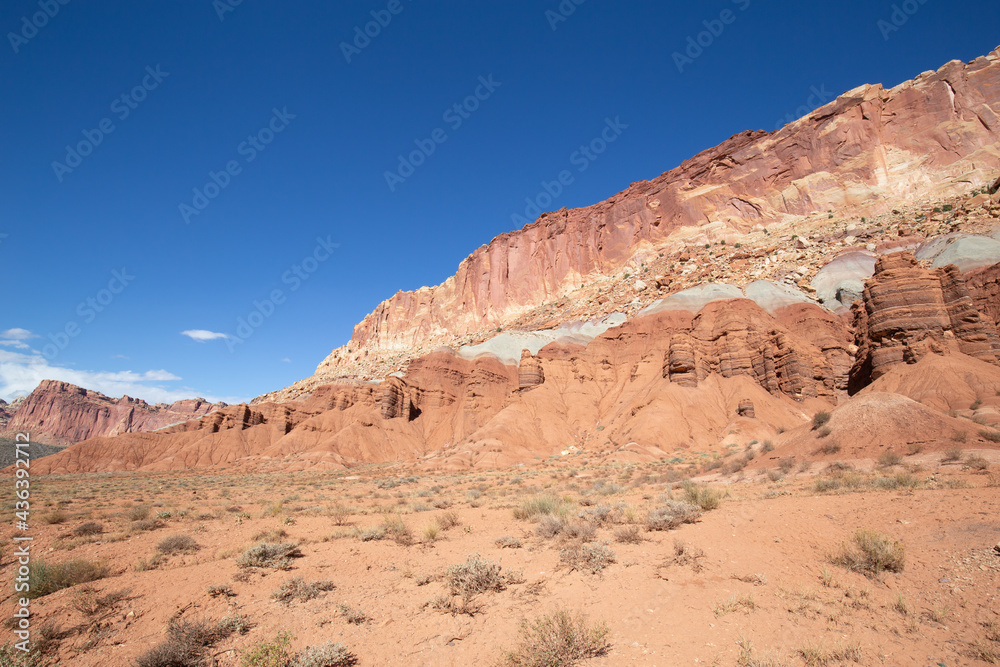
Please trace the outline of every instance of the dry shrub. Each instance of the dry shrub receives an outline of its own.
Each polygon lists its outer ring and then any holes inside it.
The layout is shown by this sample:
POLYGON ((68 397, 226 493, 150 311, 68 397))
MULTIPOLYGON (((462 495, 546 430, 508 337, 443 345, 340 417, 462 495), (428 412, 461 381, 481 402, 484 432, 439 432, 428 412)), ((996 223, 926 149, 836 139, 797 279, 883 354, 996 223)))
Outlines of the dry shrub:
POLYGON ((542 495, 524 500, 519 507, 514 508, 513 513, 515 518, 521 520, 526 520, 535 519, 541 516, 557 514, 561 508, 562 504, 561 500, 551 495, 542 495))
POLYGON ((446 531, 452 528, 461 526, 461 520, 457 512, 458 511, 450 510, 439 515, 436 520, 441 530, 446 531))
POLYGON ((831 559, 833 563, 863 574, 870 577, 875 577, 886 571, 893 572, 900 572, 904 569, 905 557, 905 549, 901 542, 892 539, 873 530, 867 529, 860 529, 854 534, 853 545, 846 544, 842 545, 841 551, 831 559))
POLYGON ((191 536, 187 535, 176 535, 163 538, 158 544, 156 548, 157 552, 166 555, 170 555, 179 553, 192 552, 198 550, 199 546, 191 536))
POLYGON ((294 656, 288 667, 349 667, 357 664, 358 660, 356 656, 347 649, 342 643, 327 642, 319 646, 305 648, 294 656))
POLYGON ((277 569, 285 569, 291 565, 291 558, 301 556, 301 551, 295 543, 268 543, 262 542, 247 549, 237 558, 236 563, 238 567, 265 567, 277 569))
POLYGON ((87 522, 78 526, 72 530, 72 535, 79 537, 101 534, 103 531, 103 524, 96 522, 87 522))
POLYGON ((293 601, 305 602, 317 597, 323 592, 333 590, 335 587, 332 582, 325 580, 313 582, 306 582, 301 576, 297 576, 283 582, 272 594, 271 597, 276 600, 289 605, 293 601))
POLYGON ((473 596, 486 592, 503 590, 518 575, 510 573, 504 573, 499 563, 484 559, 478 554, 470 554, 464 563, 450 566, 445 575, 445 581, 452 595, 459 595, 470 600, 473 596))
POLYGON ((671 530, 685 523, 693 523, 700 517, 702 512, 700 508, 692 503, 681 501, 667 500, 664 504, 651 510, 647 515, 646 524, 647 530, 671 530))
POLYGON ((516 649, 505 654, 500 664, 504 667, 569 667, 581 660, 604 655, 610 647, 607 641, 609 630, 606 624, 589 625, 581 614, 573 615, 563 609, 549 615, 543 616, 531 622, 525 621, 521 623, 521 642, 516 649))
POLYGON ((153 647, 137 658, 136 667, 174 667, 206 664, 208 648, 231 633, 222 624, 198 620, 171 619, 167 628, 168 638, 160 644, 153 647))
POLYGON ((812 426, 813 430, 818 429, 826 424, 830 420, 831 416, 830 412, 821 411, 814 414, 812 421, 812 426))
POLYGON ((640 528, 634 524, 617 528, 614 532, 614 537, 617 542, 622 543, 636 544, 641 543, 643 539, 640 528))
POLYGON ((515 537, 507 535, 509 536, 503 536, 495 540, 495 545, 499 548, 521 548, 522 544, 521 540, 515 537))
POLYGON ((257 532, 250 540, 254 542, 269 542, 274 543, 288 536, 287 533, 284 529, 278 528, 273 528, 271 529, 265 529, 257 532))
POLYGON ((106 564, 82 559, 76 559, 60 563, 49 564, 44 560, 37 557, 30 562, 28 579, 29 589, 27 596, 31 598, 38 598, 75 585, 92 582, 107 577, 110 571, 106 564))
POLYGON ((599 573, 607 566, 616 562, 615 554, 604 542, 599 542, 579 545, 575 545, 560 551, 560 561, 572 570, 585 570, 593 574, 599 573))
POLYGON ((894 451, 889 450, 882 453, 878 458, 878 464, 882 467, 891 467, 899 464, 902 460, 902 456, 894 451))
POLYGON ((558 517, 550 515, 543 515, 536 528, 536 533, 543 538, 552 538, 563 532, 567 525, 565 521, 558 517))

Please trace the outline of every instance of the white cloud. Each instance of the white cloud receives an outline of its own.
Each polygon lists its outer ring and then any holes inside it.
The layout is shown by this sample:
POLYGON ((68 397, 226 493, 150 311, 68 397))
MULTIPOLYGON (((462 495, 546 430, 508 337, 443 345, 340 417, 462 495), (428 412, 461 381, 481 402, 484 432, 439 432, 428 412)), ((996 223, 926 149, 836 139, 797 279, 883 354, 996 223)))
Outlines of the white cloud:
POLYGON ((0 340, 0 345, 13 347, 16 349, 30 349, 29 345, 20 340, 0 340))
POLYGON ((165 370, 148 370, 144 372, 124 371, 117 372, 82 370, 52 365, 39 353, 25 354, 11 351, 0 348, 0 397, 8 401, 18 396, 28 395, 43 379, 63 381, 100 392, 115 399, 125 394, 135 398, 141 398, 151 403, 162 402, 170 403, 179 400, 201 396, 212 402, 223 401, 231 404, 249 400, 244 397, 224 397, 209 395, 190 387, 171 385, 183 379, 165 370))
POLYGON ((0 338, 16 340, 25 340, 38 337, 38 335, 31 332, 31 331, 21 328, 11 328, 0 333, 0 338))
POLYGON ((186 330, 181 332, 182 335, 187 336, 198 342, 204 342, 217 339, 224 339, 228 338, 227 334, 199 329, 194 329, 190 330, 186 330))
POLYGON ((287 363, 291 363, 291 362, 290 358, 286 358, 288 357, 282 359, 282 362, 287 363))

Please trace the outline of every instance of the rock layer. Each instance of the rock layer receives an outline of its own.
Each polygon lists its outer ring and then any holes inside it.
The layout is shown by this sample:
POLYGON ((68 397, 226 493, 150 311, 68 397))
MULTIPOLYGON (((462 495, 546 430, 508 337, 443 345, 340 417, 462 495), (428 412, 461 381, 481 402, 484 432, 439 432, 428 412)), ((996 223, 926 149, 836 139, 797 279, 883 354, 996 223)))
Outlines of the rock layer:
POLYGON ((122 469, 160 469, 280 460, 299 466, 344 466, 412 459, 445 466, 494 465, 521 462, 587 444, 602 449, 630 441, 649 455, 661 455, 664 447, 685 447, 719 438, 733 419, 767 418, 768 423, 795 425, 798 403, 819 397, 834 403, 845 393, 826 380, 841 371, 829 362, 833 348, 846 356, 851 337, 843 321, 813 304, 793 304, 770 314, 748 298, 712 302, 699 312, 668 310, 638 318, 606 331, 586 345, 560 340, 543 347, 536 356, 524 351, 521 365, 505 364, 490 354, 470 360, 444 349, 414 360, 403 376, 391 376, 380 383, 342 383, 322 386, 303 401, 227 406, 204 417, 149 434, 92 439, 38 463, 40 472, 74 472, 122 469), (791 329, 804 323, 818 330, 809 335, 791 329), (594 430, 595 421, 609 427, 594 430))
POLYGON ((852 394, 884 374, 896 364, 916 362, 929 353, 942 354, 958 352, 996 365, 1000 353, 1000 342, 995 324, 979 313, 960 272, 952 265, 930 270, 921 268, 911 252, 901 252, 884 256, 876 263, 875 274, 865 288, 862 300, 853 306, 856 342, 858 350, 850 381, 852 394))

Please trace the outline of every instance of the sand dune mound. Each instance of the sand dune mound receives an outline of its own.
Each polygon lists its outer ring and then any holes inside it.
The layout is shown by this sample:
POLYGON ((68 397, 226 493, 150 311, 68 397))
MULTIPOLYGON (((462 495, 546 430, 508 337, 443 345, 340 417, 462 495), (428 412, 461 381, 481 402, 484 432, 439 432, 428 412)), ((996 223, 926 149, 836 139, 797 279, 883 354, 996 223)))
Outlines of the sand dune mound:
POLYGON ((889 451, 904 455, 921 451, 939 451, 954 447, 958 436, 969 447, 997 447, 979 436, 981 426, 969 420, 950 416, 900 394, 872 391, 854 397, 832 411, 828 422, 821 427, 803 426, 787 434, 769 460, 793 456, 800 460, 878 459, 882 454, 889 451))
POLYGON ((997 393, 1000 389, 1000 368, 977 359, 961 354, 942 355, 930 354, 914 364, 900 364, 862 390, 861 394, 888 392, 903 395, 928 407, 944 412, 965 410, 978 401, 984 405, 1000 405, 997 393))

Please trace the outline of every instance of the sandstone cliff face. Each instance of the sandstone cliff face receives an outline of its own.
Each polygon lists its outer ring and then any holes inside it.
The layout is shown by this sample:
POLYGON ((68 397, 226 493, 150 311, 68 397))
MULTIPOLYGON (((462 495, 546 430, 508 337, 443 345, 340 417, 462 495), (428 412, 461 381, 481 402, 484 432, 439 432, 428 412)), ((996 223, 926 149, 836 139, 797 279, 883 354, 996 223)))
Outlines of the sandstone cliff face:
POLYGON ((374 351, 398 350, 439 342, 463 333, 504 324, 527 308, 559 296, 568 286, 617 271, 644 253, 700 234, 723 235, 830 209, 842 212, 882 212, 902 202, 946 189, 961 174, 1000 167, 1000 55, 996 52, 966 64, 954 60, 937 71, 887 90, 876 84, 859 87, 777 132, 743 132, 650 181, 642 181, 603 202, 584 208, 547 213, 521 230, 501 235, 462 262, 455 275, 440 285, 394 295, 356 326, 350 344, 336 350, 317 368, 317 375, 336 376, 337 368, 374 351))
POLYGON ((883 375, 895 365, 915 363, 928 354, 946 354, 957 352, 996 365, 1000 356, 1000 342, 995 324, 979 312, 959 271, 951 265, 931 270, 923 269, 911 253, 901 252, 884 256, 876 263, 875 274, 865 288, 862 301, 854 305, 855 334, 858 350, 850 381, 852 394, 883 375))
POLYGON ((170 404, 150 405, 144 401, 126 396, 116 400, 99 393, 59 381, 44 380, 20 405, 5 427, 6 432, 29 432, 33 440, 47 444, 66 445, 95 437, 150 431, 205 415, 225 405, 208 403, 198 399, 183 400, 170 404))
POLYGON ((998 264, 971 272, 965 276, 966 285, 976 305, 977 310, 995 325, 1000 325, 1000 264, 998 264))
POLYGON ((837 355, 849 356, 850 334, 842 321, 813 303, 778 308, 774 316, 747 298, 710 303, 699 312, 671 310, 641 317, 607 331, 587 345, 551 343, 534 355, 524 351, 521 365, 506 365, 488 353, 469 361, 446 349, 416 359, 403 376, 392 376, 379 383, 356 382, 325 385, 301 401, 223 407, 206 416, 150 434, 93 439, 38 462, 39 472, 72 472, 129 469, 153 470, 283 460, 288 466, 345 466, 410 459, 446 467, 519 463, 571 447, 603 447, 630 442, 650 454, 718 439, 735 419, 764 419, 747 427, 747 433, 772 428, 764 423, 792 426, 800 421, 798 403, 819 398, 835 403, 843 394, 847 367, 837 355), (785 322, 800 327, 805 323, 816 331, 808 335, 791 329, 785 322))

